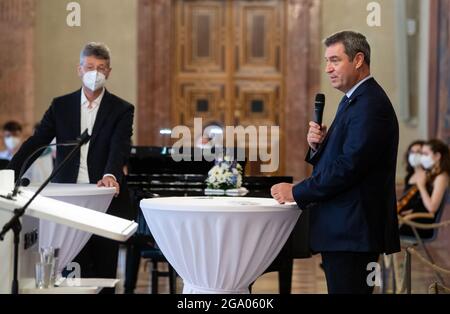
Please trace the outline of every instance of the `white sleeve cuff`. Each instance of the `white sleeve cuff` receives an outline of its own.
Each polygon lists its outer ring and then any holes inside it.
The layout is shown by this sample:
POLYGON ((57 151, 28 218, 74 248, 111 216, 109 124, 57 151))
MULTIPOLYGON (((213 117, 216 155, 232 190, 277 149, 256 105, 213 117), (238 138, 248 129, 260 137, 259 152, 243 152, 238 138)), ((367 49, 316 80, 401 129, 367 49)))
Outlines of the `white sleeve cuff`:
POLYGON ((112 177, 117 183, 117 181, 116 177, 112 174, 105 174, 103 177, 103 178, 108 177, 112 177))

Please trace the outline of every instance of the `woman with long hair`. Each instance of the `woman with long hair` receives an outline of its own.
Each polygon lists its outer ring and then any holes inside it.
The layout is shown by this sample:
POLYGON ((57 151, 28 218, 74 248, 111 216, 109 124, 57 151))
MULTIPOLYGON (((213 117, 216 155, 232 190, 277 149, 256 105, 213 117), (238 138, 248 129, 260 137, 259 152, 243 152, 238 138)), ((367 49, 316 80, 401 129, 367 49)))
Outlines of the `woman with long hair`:
MULTIPOLYGON (((450 155, 448 146, 440 140, 433 139, 423 144, 420 156, 420 167, 416 166, 413 173, 408 179, 406 183, 405 190, 410 191, 411 196, 405 204, 402 204, 403 210, 399 213, 402 215, 413 213, 428 213, 430 218, 421 218, 413 221, 421 223, 431 223, 435 222, 436 213, 440 209, 444 196, 449 184, 450 170, 450 155)), ((419 234, 422 238, 430 238, 433 234, 433 230, 418 230, 419 234)), ((410 227, 405 225, 400 228, 400 234, 405 235, 414 235, 410 227)))
POLYGON ((405 183, 405 189, 409 184, 410 186, 409 182, 411 178, 414 174, 416 168, 421 168, 421 155, 422 147, 425 143, 425 141, 423 140, 418 140, 411 142, 404 156, 404 162, 406 165, 406 173, 405 180, 404 185, 405 183))

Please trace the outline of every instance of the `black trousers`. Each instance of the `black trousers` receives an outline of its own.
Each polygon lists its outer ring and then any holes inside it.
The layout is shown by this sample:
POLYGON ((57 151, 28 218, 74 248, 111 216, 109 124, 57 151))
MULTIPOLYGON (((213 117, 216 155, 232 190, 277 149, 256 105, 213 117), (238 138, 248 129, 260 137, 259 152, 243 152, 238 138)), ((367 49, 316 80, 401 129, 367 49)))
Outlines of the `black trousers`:
POLYGON ((379 257, 379 253, 353 252, 322 252, 322 262, 326 277, 328 292, 330 294, 369 294, 373 293, 374 286, 369 285, 367 282, 367 278, 374 269, 367 270, 368 263, 377 262, 379 257))

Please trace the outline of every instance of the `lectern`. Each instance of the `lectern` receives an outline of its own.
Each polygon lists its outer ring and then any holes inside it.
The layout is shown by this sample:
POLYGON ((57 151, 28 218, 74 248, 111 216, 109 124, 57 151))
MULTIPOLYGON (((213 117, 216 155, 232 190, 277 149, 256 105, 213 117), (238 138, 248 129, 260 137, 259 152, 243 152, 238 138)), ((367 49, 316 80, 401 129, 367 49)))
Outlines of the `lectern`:
MULTIPOLYGON (((34 282, 34 262, 33 252, 36 252, 38 243, 38 233, 39 219, 43 219, 72 227, 84 231, 118 241, 125 241, 137 230, 137 223, 68 203, 42 196, 38 196, 30 205, 25 214, 21 219, 22 223, 22 229, 20 239, 18 276, 19 280, 19 288, 29 287, 32 280, 34 282)), ((13 217, 14 209, 22 207, 30 199, 33 194, 31 191, 22 191, 13 200, 5 197, 11 193, 14 183, 14 178, 9 176, 5 171, 0 171, 0 228, 13 217)), ((13 270, 14 262, 13 235, 10 231, 6 236, 3 242, 0 242, 0 293, 11 293, 11 283, 13 279, 13 270)))

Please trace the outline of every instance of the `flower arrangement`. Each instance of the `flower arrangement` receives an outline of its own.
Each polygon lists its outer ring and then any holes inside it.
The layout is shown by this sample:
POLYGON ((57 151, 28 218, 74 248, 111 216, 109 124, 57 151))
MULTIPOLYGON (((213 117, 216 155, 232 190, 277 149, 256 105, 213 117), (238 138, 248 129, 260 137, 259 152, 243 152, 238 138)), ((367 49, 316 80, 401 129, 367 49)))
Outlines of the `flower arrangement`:
POLYGON ((215 164, 208 173, 208 177, 206 180, 207 188, 209 189, 220 190, 237 189, 241 188, 242 184, 242 166, 234 160, 227 156, 225 156, 223 160, 216 160, 215 164))

